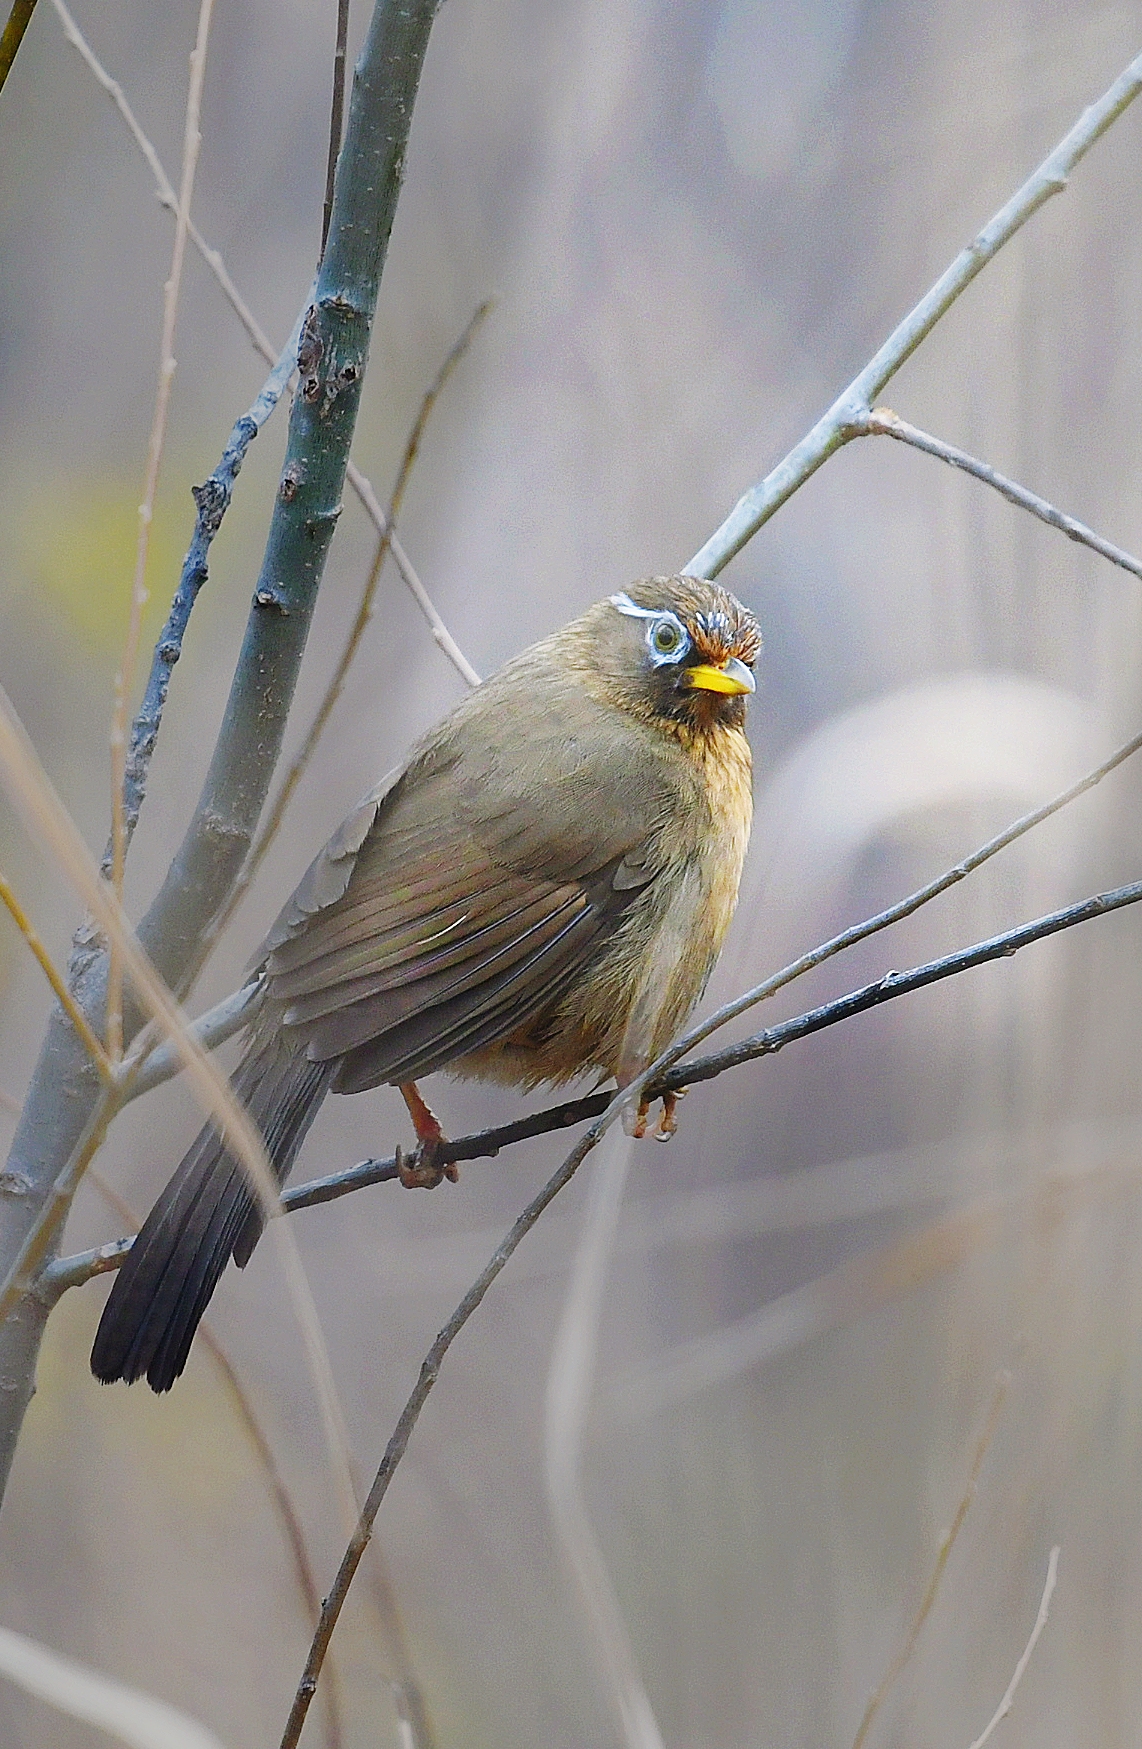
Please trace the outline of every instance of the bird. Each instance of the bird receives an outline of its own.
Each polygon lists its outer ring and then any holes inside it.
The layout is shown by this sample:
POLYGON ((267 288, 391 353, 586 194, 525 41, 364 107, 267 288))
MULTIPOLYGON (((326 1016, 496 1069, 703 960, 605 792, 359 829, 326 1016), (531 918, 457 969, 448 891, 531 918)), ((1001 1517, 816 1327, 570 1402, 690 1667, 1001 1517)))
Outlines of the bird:
MULTIPOLYGON (((408 1185, 438 1183, 441 1129, 416 1083, 437 1070, 527 1089, 592 1073, 627 1084, 674 1039, 708 981, 733 914, 752 821, 751 755, 743 724, 762 640, 755 616, 724 588, 696 576, 647 578, 604 600, 509 661, 459 702, 357 806, 314 859, 253 961, 265 989, 231 1085, 261 1134, 276 1182, 283 1183, 325 1096, 396 1084, 404 1096, 420 1146, 401 1172, 408 1185)), ((263 1229, 264 1208, 217 1129, 208 1122, 182 1160, 124 1259, 98 1325, 90 1366, 101 1381, 146 1379, 157 1393, 168 1390, 184 1370, 199 1321, 230 1257, 244 1268, 263 1229)), ((658 1129, 665 1138, 674 1128, 673 1100, 666 1101, 658 1129)), ((645 1133, 645 1101, 630 1127, 645 1133)))

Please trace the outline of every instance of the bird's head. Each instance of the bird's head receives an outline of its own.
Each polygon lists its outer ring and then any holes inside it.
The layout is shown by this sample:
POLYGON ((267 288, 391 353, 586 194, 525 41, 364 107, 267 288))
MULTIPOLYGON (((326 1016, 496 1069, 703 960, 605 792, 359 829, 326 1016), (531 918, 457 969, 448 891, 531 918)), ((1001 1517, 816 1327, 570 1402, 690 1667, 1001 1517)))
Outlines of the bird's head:
POLYGON ((597 606, 588 616, 599 680, 612 702, 660 725, 685 733, 743 725, 747 696, 754 691, 753 665, 762 645, 756 618, 734 596, 710 581, 683 576, 642 580, 597 606))

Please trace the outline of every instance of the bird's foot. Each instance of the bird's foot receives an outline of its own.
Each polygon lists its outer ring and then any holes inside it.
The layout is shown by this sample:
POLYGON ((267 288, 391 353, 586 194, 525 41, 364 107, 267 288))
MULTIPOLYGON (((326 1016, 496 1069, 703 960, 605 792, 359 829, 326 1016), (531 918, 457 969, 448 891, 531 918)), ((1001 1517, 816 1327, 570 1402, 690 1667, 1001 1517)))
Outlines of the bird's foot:
POLYGON ((662 1097, 659 1119, 654 1131, 655 1139, 663 1143, 668 1142, 677 1131, 677 1106, 680 1099, 684 1097, 687 1089, 681 1088, 676 1090, 666 1092, 662 1097))
POLYGON ((446 1142, 439 1122, 423 1098, 414 1081, 399 1086, 408 1109, 417 1137, 417 1146, 411 1154, 406 1156, 398 1144, 396 1151, 396 1163, 400 1182, 406 1188, 436 1188, 445 1177, 452 1182, 458 1182, 458 1166, 454 1163, 441 1161, 440 1156, 446 1142))
POLYGON ((445 1178, 454 1183, 458 1181, 459 1174, 457 1164, 450 1162, 441 1162, 437 1156, 445 1144, 442 1137, 437 1143, 421 1143, 410 1153, 406 1155, 398 1143, 395 1152, 396 1165, 400 1183, 407 1189, 421 1188, 428 1189, 436 1188, 445 1178))
MULTIPOLYGON (((676 1106, 687 1090, 683 1088, 667 1092, 661 1096, 661 1108, 658 1120, 651 1132, 656 1140, 667 1143, 676 1132, 677 1126, 676 1106)), ((643 1098, 635 1110, 629 1112, 627 1121, 624 1126, 632 1139, 642 1139, 647 1135, 650 1109, 654 1101, 643 1098)))

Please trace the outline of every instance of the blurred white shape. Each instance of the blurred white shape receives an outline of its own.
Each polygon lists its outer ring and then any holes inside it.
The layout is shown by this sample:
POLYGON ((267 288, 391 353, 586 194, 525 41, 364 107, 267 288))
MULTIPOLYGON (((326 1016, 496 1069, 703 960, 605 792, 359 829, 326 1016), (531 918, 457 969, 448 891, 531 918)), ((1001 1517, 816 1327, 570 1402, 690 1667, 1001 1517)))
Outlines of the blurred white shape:
POLYGON ((760 177, 777 176, 786 169, 797 152, 804 126, 822 97, 844 67, 853 48, 862 0, 804 0, 725 0, 706 74, 732 162, 745 174, 760 177))
POLYGON ((75 1718, 111 1734, 134 1749, 224 1749, 219 1738, 201 1724, 167 1704, 62 1655, 21 1634, 0 1628, 0 1672, 31 1694, 75 1718))
MULTIPOLYGON (((1073 694, 1020 675, 971 672, 929 680, 859 706, 828 721, 784 761, 758 800, 754 839, 757 854, 748 885, 754 897, 764 894, 764 903, 801 916, 844 878, 863 849, 878 837, 920 813, 970 804, 1006 804, 1013 816, 1050 796, 1108 751, 1109 740, 1099 712, 1073 694)), ((1047 841, 1040 831, 1033 839, 1037 848, 1047 841)))

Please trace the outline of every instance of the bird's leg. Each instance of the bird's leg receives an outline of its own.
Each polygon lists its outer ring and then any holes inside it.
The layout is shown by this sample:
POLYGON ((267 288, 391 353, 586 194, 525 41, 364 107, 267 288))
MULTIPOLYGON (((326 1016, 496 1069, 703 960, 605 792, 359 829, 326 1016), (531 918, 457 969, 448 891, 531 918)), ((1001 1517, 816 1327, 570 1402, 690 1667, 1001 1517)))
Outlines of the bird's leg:
POLYGON ((445 1176, 452 1182, 458 1181, 458 1168, 455 1163, 441 1163, 438 1158, 445 1139, 439 1122, 421 1095, 414 1080, 398 1086, 412 1120, 418 1144, 413 1154, 406 1158, 398 1147, 396 1156, 400 1181, 405 1188, 435 1188, 445 1176))

